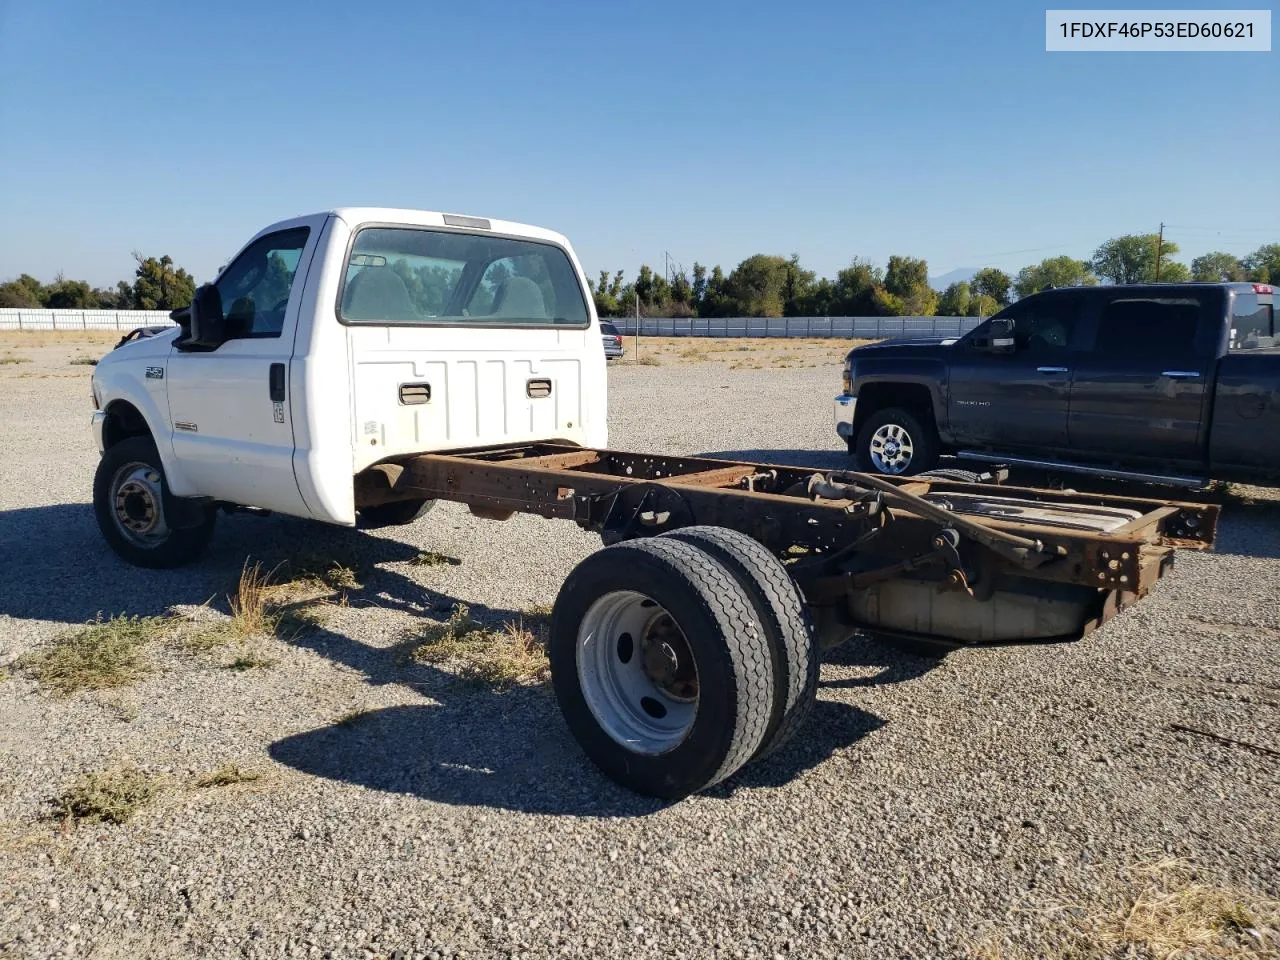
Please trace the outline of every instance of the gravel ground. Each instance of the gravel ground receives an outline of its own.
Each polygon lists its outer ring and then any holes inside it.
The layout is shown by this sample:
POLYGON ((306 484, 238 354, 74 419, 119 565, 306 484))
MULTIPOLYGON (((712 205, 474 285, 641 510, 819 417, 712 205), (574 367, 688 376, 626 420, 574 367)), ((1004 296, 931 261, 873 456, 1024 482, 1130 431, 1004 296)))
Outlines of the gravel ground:
MULTIPOLYGON (((219 669, 216 660, 156 646, 153 677, 123 691, 55 698, 18 673, 0 683, 0 956, 31 957, 710 957, 955 957, 990 949, 1052 956, 1059 938, 1055 910, 1112 911, 1134 866, 1168 856, 1185 858, 1208 880, 1275 896, 1280 885, 1280 714, 1280 511, 1275 500, 1226 506, 1217 554, 1184 554, 1156 594, 1081 643, 961 651, 935 661, 856 639, 827 655, 816 713, 793 745, 712 793, 667 806, 628 794, 600 776, 575 747, 546 686, 491 693, 428 666, 398 667, 395 644, 460 601, 493 622, 552 599, 565 574, 599 542, 570 524, 522 516, 498 525, 446 504, 416 526, 372 535, 279 518, 227 517, 205 562, 178 573, 125 568, 102 544, 86 501, 96 456, 87 433, 89 368, 68 365, 84 348, 66 342, 26 348, 7 340, 4 349, 33 359, 0 370, 0 665, 99 613, 157 614, 175 605, 221 604, 249 555, 272 564, 298 550, 328 552, 357 564, 362 584, 321 628, 269 648, 275 667, 241 672, 219 669), (82 773, 125 763, 168 775, 170 788, 126 826, 54 824, 47 805, 82 773), (185 786, 195 774, 230 763, 262 773, 258 781, 210 790, 185 786), (424 549, 458 557, 458 566, 417 567, 409 561, 424 549)), ((711 364, 611 368, 611 438, 615 446, 685 453, 772 450, 777 460, 843 465, 828 421, 837 369, 743 370, 711 364)))

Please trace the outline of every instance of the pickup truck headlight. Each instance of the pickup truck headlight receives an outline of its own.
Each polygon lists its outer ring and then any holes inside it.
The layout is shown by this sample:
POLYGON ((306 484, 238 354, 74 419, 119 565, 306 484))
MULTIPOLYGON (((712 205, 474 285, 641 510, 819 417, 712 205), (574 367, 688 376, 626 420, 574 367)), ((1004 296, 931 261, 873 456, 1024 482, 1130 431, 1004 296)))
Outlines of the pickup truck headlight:
POLYGON ((851 395, 852 391, 852 365, 851 361, 846 360, 843 370, 842 381, 842 391, 844 395, 851 395))

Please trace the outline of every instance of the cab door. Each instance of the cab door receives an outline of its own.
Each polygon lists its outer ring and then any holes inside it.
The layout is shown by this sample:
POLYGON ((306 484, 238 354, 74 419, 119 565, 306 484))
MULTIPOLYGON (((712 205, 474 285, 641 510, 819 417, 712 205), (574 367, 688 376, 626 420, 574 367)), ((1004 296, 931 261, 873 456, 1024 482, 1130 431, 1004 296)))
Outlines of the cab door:
POLYGON ((1200 463, 1206 458, 1205 430, 1210 386, 1217 354, 1215 339, 1220 336, 1226 305, 1221 287, 1151 288, 1107 295, 1098 313, 1091 349, 1081 353, 1072 386, 1069 431, 1072 450, 1087 457, 1155 460, 1200 463))
POLYGON ((310 516, 294 476, 292 414, 288 385, 301 293, 325 216, 304 218, 253 240, 220 275, 215 284, 220 292, 229 338, 212 350, 183 350, 177 345, 171 354, 166 375, 174 454, 183 462, 200 495, 237 504, 259 507, 297 516, 310 516))
POLYGON ((948 419, 956 443, 984 446, 1002 450, 1020 448, 1059 449, 1067 447, 1067 420, 1076 344, 1081 333, 1084 298, 1075 292, 1036 294, 996 315, 1013 321, 1015 348, 1012 353, 993 353, 982 349, 983 326, 956 344, 949 362, 948 419))

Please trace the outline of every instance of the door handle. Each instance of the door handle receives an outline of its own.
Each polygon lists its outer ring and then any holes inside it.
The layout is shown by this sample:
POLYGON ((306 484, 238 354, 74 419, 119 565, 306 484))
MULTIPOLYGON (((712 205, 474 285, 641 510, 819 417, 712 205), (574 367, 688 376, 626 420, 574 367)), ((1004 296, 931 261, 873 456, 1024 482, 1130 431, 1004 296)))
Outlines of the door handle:
POLYGON ((1161 376, 1173 379, 1198 379, 1201 375, 1200 371, 1177 370, 1162 371, 1161 376))
POLYGON ((286 398, 285 373, 285 363, 271 363, 269 371, 269 388, 270 400, 277 402, 283 402, 286 398))
POLYGON ((1041 366, 1037 368, 1037 372, 1044 374, 1059 374, 1069 372, 1068 368, 1059 366, 1041 366))

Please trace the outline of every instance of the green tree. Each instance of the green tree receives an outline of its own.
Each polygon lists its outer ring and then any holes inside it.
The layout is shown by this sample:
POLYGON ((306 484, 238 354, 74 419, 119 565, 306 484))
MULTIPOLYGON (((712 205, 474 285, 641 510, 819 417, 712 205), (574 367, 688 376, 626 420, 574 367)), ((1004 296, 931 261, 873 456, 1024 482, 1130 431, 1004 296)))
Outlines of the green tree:
POLYGON ((939 298, 938 307, 938 315, 947 316, 967 316, 972 298, 970 286, 967 281, 959 281, 948 286, 939 298))
POLYGON ((968 316, 975 317, 988 317, 998 312, 1003 307, 996 299, 987 294, 979 294, 972 297, 969 306, 968 316))
POLYGON ((783 315, 790 265, 788 260, 776 255, 757 254, 744 260, 731 272, 726 281, 726 292, 734 307, 734 315, 778 317, 783 315))
POLYGON ((695 261, 693 265, 693 277, 691 287, 691 301, 695 310, 701 313, 706 296, 708 283, 707 267, 695 261))
POLYGON ((0 307, 21 307, 38 308, 43 306, 44 288, 43 284, 35 278, 27 274, 22 274, 17 279, 0 285, 0 307))
POLYGON ((720 266, 716 265, 712 269, 707 281, 703 297, 699 300, 699 312, 700 316, 717 317, 731 316, 735 305, 728 294, 728 281, 720 266))
POLYGON ((1098 279, 1093 273, 1089 262, 1072 258, 1067 255, 1044 259, 1038 264, 1022 268, 1013 283, 1013 288, 1018 297, 1025 297, 1044 289, 1077 286, 1097 285, 1098 279))
POLYGON ((928 287, 928 268, 926 260, 893 254, 889 259, 883 282, 885 289, 890 293, 901 298, 911 297, 922 287, 928 287))
POLYGON ((1206 282, 1219 281, 1223 282, 1244 280, 1248 273, 1238 258, 1229 253, 1214 251, 1203 255, 1194 259, 1191 264, 1191 274, 1194 280, 1206 282))
POLYGON ((100 309, 111 310, 128 310, 133 309, 133 288, 127 281, 119 281, 114 289, 100 288, 95 289, 92 294, 95 306, 100 309))
POLYGON ((1242 260, 1242 264, 1248 272, 1248 278, 1256 282, 1280 285, 1280 243, 1273 243, 1263 245, 1242 260))
POLYGON ((1136 235, 1127 235, 1110 239, 1098 247, 1091 260, 1091 267, 1096 274, 1117 284, 1141 283, 1151 283, 1156 281, 1157 248, 1160 250, 1160 281, 1172 283, 1187 273, 1186 268, 1171 267, 1173 257, 1179 249, 1175 243, 1164 241, 1162 245, 1157 234, 1136 235))
POLYGON ((188 305, 194 296, 195 284, 193 277, 183 268, 175 266, 172 258, 166 255, 159 258, 143 257, 141 253, 135 251, 133 255, 137 263, 136 276, 133 287, 133 301, 137 309, 152 310, 172 310, 188 305))
POLYGON ((1191 281, 1191 271, 1185 264, 1175 261, 1164 261, 1161 266, 1160 283, 1179 283, 1191 281))
POLYGON ((786 272, 783 290, 783 316, 800 316, 805 314, 817 281, 815 272, 800 267, 798 254, 792 254, 786 265, 786 272))
POLYGON ((884 285, 883 272, 871 263, 855 257, 848 266, 838 272, 833 288, 833 301, 830 307, 831 314, 839 316, 871 316, 881 314, 875 292, 884 285))
POLYGON ((977 271, 971 281, 971 290, 977 296, 986 296, 990 297, 1002 306, 1009 304, 1009 294, 1013 281, 1009 275, 996 268, 988 267, 977 271))
POLYGON ((884 287, 876 287, 872 294, 872 308, 871 315, 886 316, 898 316, 906 313, 903 299, 895 294, 891 293, 884 287))
POLYGON ((593 293, 597 314, 603 317, 614 317, 622 315, 619 299, 623 284, 623 271, 619 270, 611 278, 607 270, 601 270, 593 293))
POLYGON ((68 280, 59 275, 54 283, 44 288, 41 305, 51 309, 88 309, 95 308, 99 305, 88 282, 68 280))

